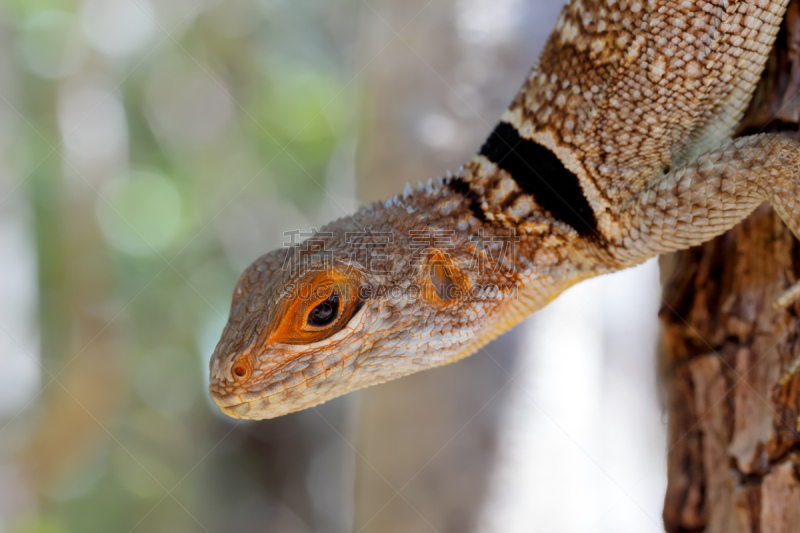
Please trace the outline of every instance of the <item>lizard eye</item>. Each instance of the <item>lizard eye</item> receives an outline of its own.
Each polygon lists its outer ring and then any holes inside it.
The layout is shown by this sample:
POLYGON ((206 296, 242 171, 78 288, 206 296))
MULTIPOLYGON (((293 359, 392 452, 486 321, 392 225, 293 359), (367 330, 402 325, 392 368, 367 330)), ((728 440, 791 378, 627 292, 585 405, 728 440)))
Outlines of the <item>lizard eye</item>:
POLYGON ((360 286, 361 280, 344 274, 334 270, 313 275, 299 281, 292 291, 284 301, 276 314, 276 319, 265 342, 300 345, 315 343, 334 335, 343 329, 362 306, 363 302, 370 296, 370 291, 360 286))
POLYGON ((340 303, 339 295, 334 291, 327 299, 320 303, 312 309, 308 316, 307 321, 310 326, 317 327, 321 327, 328 326, 338 318, 340 303))

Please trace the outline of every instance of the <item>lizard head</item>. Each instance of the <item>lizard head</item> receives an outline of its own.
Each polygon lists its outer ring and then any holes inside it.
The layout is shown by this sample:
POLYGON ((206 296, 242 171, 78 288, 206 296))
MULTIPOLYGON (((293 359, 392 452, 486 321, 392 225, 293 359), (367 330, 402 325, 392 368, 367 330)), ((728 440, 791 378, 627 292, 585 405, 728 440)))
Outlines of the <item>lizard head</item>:
MULTIPOLYGON (((348 392, 455 360, 475 351, 475 343, 482 344, 481 317, 495 309, 508 295, 495 283, 481 287, 472 246, 467 242, 432 242, 415 247, 413 233, 347 232, 355 225, 352 218, 344 219, 299 245, 277 250, 260 257, 244 271, 236 285, 228 321, 210 362, 210 394, 225 414, 238 418, 271 418, 316 405, 348 392)), ((399 227, 397 221, 385 220, 385 227, 399 227)))

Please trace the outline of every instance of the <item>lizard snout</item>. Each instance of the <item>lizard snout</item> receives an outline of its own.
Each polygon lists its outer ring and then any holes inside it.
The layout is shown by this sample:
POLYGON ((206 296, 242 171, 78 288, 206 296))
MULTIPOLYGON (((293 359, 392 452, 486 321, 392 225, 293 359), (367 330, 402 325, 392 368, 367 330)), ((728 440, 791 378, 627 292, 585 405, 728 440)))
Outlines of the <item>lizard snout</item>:
POLYGON ((211 368, 211 379, 221 384, 229 383, 240 384, 248 380, 252 376, 254 365, 250 352, 242 354, 231 354, 226 357, 212 359, 211 368))

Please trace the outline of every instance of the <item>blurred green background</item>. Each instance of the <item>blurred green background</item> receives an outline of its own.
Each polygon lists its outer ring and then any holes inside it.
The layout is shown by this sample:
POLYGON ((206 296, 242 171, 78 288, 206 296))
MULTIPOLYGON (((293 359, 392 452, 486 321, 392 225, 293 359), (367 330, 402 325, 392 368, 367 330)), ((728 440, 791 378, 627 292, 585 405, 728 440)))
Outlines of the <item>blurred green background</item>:
MULTIPOLYGON (((642 405, 629 422, 649 436, 636 456, 618 447, 605 456, 595 434, 571 430, 570 411, 551 411, 546 418, 566 416, 555 438, 569 438, 536 455, 547 463, 572 462, 571 451, 602 466, 601 482, 579 490, 586 517, 569 512, 573 479, 586 479, 587 470, 563 472, 561 489, 533 474, 524 485, 539 514, 525 520, 529 508, 507 479, 517 438, 507 428, 549 422, 516 420, 513 392, 526 338, 517 330, 462 364, 425 373, 273 421, 239 422, 222 417, 207 397, 207 363, 227 316, 233 286, 241 270, 257 256, 286 242, 285 231, 314 228, 416 182, 458 166, 473 153, 516 91, 559 13, 562 2, 501 0, 1 0, 0 15, 0 532, 235 531, 315 532, 374 531, 528 531, 531 523, 547 524, 554 530, 658 531, 663 435, 650 359, 655 329, 631 320, 648 312, 628 309, 632 327, 650 333, 626 351, 645 363, 602 366, 609 353, 597 351, 595 367, 567 357, 567 364, 594 369, 586 382, 626 384, 611 404, 642 405), (643 490, 647 493, 627 509, 617 501, 643 490), (554 508, 547 496, 555 493, 564 506, 554 508)), ((575 428, 604 414, 584 411, 593 398, 577 396, 575 428)), ((600 325, 606 312, 599 306, 591 320, 600 325)), ((581 347, 567 353, 588 358, 581 347)), ((616 334, 632 343, 629 330, 616 334)), ((652 271, 642 284, 654 286, 652 271)))

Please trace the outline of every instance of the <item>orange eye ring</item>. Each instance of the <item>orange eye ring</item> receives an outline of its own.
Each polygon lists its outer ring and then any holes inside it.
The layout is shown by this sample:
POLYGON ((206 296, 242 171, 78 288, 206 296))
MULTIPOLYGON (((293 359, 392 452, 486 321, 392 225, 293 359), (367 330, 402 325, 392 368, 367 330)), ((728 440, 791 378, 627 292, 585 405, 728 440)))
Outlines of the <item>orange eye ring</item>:
POLYGON ((359 307, 360 297, 359 290, 361 281, 334 270, 325 272, 321 272, 303 280, 285 301, 279 314, 277 323, 266 342, 289 344, 309 344, 323 340, 341 330, 359 307))

